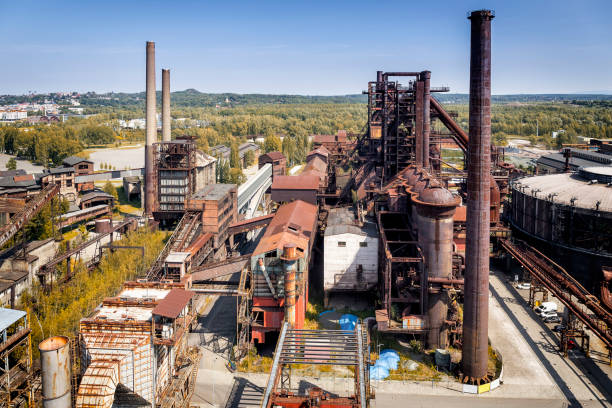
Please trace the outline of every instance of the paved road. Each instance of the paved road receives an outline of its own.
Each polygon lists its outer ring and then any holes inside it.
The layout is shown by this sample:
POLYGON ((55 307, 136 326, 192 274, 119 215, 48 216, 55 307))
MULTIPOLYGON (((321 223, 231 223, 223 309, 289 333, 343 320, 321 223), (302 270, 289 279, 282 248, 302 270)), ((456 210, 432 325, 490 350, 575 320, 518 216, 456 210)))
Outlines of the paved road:
POLYGON ((491 307, 489 335, 495 347, 506 347, 507 351, 501 350, 504 360, 504 386, 499 389, 507 391, 509 385, 516 387, 517 391, 523 387, 525 398, 531 393, 534 397, 559 393, 564 401, 571 407, 610 407, 612 388, 609 372, 605 373, 588 358, 578 351, 571 353, 570 358, 563 358, 557 350, 557 337, 528 306, 522 297, 506 280, 505 275, 493 272, 490 279, 491 307), (549 378, 554 391, 545 386, 549 378), (536 386, 533 390, 529 385, 535 383, 541 386, 541 391, 536 386), (503 325, 503 330, 493 330, 498 326, 503 325), (534 362, 542 368, 540 371, 534 362), (532 377, 535 372, 537 379, 532 377), (501 312, 505 315, 503 321, 501 312), (519 352, 521 357, 517 358, 519 352))

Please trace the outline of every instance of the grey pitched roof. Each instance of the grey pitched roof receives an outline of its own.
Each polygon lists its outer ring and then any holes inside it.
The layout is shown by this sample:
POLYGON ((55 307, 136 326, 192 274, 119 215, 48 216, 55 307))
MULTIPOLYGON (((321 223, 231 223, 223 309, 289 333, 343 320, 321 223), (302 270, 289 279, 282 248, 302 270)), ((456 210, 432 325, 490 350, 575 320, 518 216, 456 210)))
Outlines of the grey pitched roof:
POLYGON ((79 163, 83 162, 94 163, 91 161, 80 157, 74 156, 68 156, 70 157, 66 157, 63 161, 63 164, 70 166, 73 166, 79 163))
POLYGON ((56 167, 49 169, 49 173, 52 174, 58 174, 74 172, 74 169, 71 167, 56 167))

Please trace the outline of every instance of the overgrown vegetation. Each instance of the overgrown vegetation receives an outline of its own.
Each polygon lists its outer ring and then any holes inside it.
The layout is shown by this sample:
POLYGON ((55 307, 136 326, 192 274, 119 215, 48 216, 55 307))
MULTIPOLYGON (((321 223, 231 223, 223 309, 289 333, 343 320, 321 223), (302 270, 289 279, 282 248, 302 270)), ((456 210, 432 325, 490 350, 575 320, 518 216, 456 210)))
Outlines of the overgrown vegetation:
MULTIPOLYGON (((120 241, 122 245, 139 246, 145 246, 145 257, 135 256, 134 250, 122 250, 111 253, 106 253, 100 263, 92 272, 88 271, 82 263, 77 263, 74 267, 74 275, 71 280, 64 284, 54 286, 47 294, 38 283, 23 294, 18 309, 31 311, 31 325, 33 340, 33 344, 39 344, 44 338, 55 335, 73 335, 77 332, 80 319, 90 314, 93 310, 105 297, 114 296, 125 281, 134 279, 145 271, 155 259, 163 247, 164 239, 167 235, 165 232, 143 229, 131 233, 120 241)), ((33 348, 34 356, 38 356, 38 348, 33 348)))

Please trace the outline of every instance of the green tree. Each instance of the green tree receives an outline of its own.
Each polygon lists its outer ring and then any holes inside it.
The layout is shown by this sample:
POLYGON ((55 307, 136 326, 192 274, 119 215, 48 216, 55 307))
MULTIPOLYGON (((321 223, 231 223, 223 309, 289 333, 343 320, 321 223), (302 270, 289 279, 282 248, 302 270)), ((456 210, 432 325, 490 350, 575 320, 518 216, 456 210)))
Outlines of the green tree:
POLYGON ((253 151, 251 150, 247 150, 249 151, 245 152, 244 159, 246 166, 248 167, 254 164, 255 160, 255 156, 253 151))
POLYGON ((19 131, 15 128, 9 128, 4 132, 4 149, 5 153, 10 154, 14 154, 15 152, 15 145, 17 138, 19 135, 19 131))
POLYGON ((229 183, 239 185, 245 182, 246 178, 242 172, 243 171, 239 168, 231 168, 229 172, 229 183))
POLYGON ((230 159, 230 167, 233 168, 241 168, 241 164, 238 146, 235 142, 231 144, 230 159))
POLYGON ((9 170, 16 170, 17 168, 17 163, 14 157, 11 157, 6 164, 6 169, 9 170))
POLYGON ((116 199, 114 200, 118 200, 118 192, 115 186, 109 181, 108 180, 103 188, 103 191, 111 195, 116 199))
POLYGON ((281 151, 282 149, 282 143, 279 137, 275 135, 270 135, 265 138, 264 143, 264 151, 267 153, 275 151, 281 151))

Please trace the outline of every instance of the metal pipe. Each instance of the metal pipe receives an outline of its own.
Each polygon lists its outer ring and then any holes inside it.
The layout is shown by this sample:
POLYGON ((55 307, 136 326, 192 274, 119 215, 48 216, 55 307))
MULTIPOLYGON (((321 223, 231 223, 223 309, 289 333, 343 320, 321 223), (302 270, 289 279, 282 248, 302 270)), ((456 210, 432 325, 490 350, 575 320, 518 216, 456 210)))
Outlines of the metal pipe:
POLYGON ((429 162, 430 150, 430 85, 431 71, 423 71, 421 74, 421 78, 423 85, 423 103, 422 107, 423 111, 423 120, 422 124, 423 128, 422 133, 422 155, 423 153, 422 164, 424 168, 429 168, 430 164, 429 162))
POLYGON ((295 328, 296 320, 296 298, 297 260, 298 259, 297 252, 297 246, 293 243, 287 243, 283 249, 283 255, 281 258, 283 262, 284 274, 284 291, 285 305, 284 318, 291 328, 295 328))
POLYGON ((488 317, 490 218, 491 144, 490 137, 491 129, 490 106, 491 84, 491 21, 494 16, 490 10, 479 10, 471 13, 471 42, 469 120, 468 163, 467 193, 466 266, 464 292, 465 296, 464 315, 464 336, 462 362, 463 374, 473 381, 486 377, 488 358, 488 317))
POLYGON ((167 142, 171 141, 171 122, 170 99, 170 69, 162 69, 162 141, 167 142))
POLYGON ((70 408, 72 403, 71 400, 71 374, 70 357, 69 338, 62 336, 55 336, 46 339, 39 344, 40 357, 41 361, 41 375, 43 408, 70 408))
POLYGON ((423 128, 424 108, 423 104, 424 86, 423 82, 418 79, 415 83, 416 90, 415 95, 415 163, 417 167, 423 167, 423 128))
POLYGON ((391 76, 417 76, 420 74, 417 72, 384 72, 383 75, 385 78, 385 79, 391 76))
POLYGON ((456 285, 460 286, 464 285, 464 279, 451 279, 441 278, 429 277, 428 280, 429 283, 445 284, 450 285, 456 285))
POLYGON ((147 216, 151 217, 154 210, 155 193, 153 164, 154 158, 153 144, 156 142, 157 136, 156 101, 155 61, 155 42, 146 42, 146 133, 145 156, 145 190, 144 211, 147 216))

